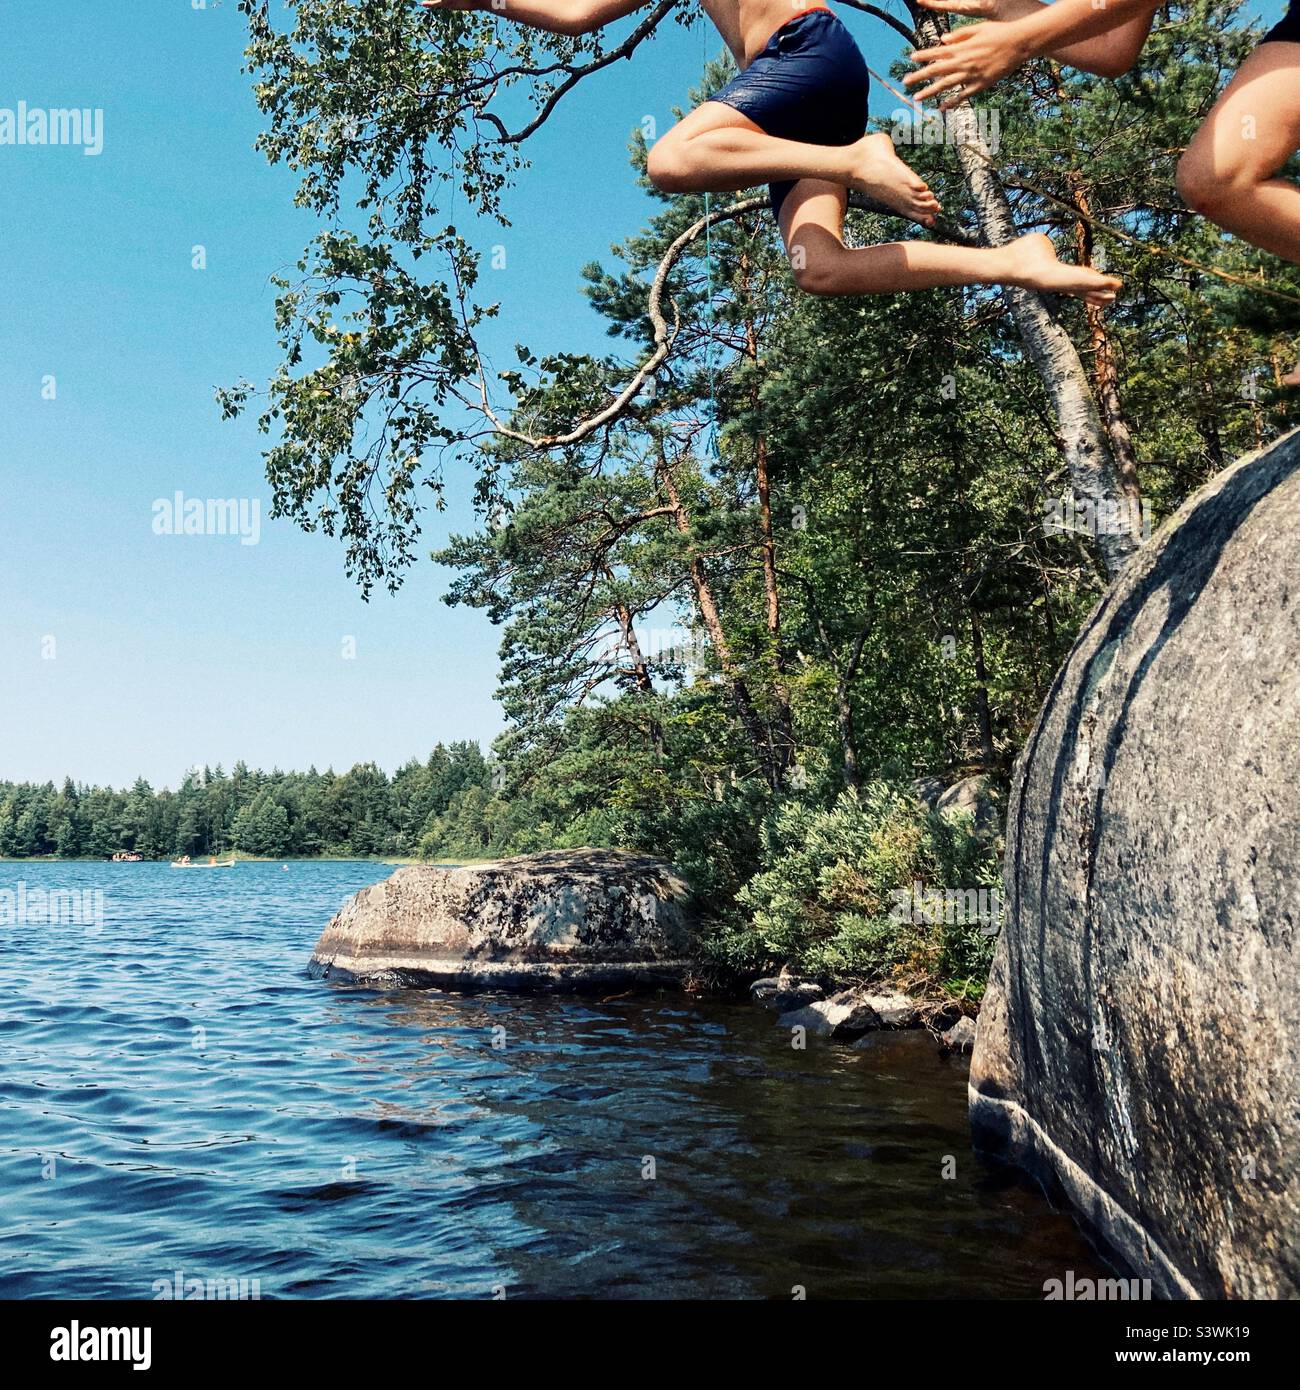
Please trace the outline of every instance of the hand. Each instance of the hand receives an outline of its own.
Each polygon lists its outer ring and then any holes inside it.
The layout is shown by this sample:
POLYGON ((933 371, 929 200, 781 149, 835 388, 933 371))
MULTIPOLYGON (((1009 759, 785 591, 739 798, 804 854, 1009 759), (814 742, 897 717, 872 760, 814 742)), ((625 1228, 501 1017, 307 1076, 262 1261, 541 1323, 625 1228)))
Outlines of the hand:
MULTIPOLYGON (((929 84, 915 95, 918 102, 959 86, 964 90, 940 103, 940 110, 950 110, 965 98, 989 87, 1033 56, 1033 49, 1024 37, 1023 30, 1014 22, 988 21, 960 28, 944 35, 940 46, 912 52, 912 60, 922 65, 922 71, 906 75, 903 83, 908 86, 924 82, 929 84)), ((981 3, 985 0, 940 0, 941 3, 981 3)))
POLYGON ((984 19, 997 19, 1000 8, 1000 0, 917 0, 922 8, 934 11, 984 19))

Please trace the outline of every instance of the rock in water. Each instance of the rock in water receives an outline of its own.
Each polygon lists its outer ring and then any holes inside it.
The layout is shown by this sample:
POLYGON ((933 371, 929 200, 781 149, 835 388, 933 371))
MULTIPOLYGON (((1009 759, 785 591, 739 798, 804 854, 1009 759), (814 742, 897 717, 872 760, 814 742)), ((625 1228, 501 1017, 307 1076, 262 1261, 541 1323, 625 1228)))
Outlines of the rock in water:
POLYGON ((968 1054, 972 1051, 977 1034, 977 1026, 971 1018, 963 1016, 950 1027, 939 1034, 941 1052, 948 1054, 968 1054))
POLYGON ((829 998, 816 1001, 780 1014, 778 1021, 782 1027, 801 1026, 814 1035, 843 1039, 854 1038, 871 1031, 911 1027, 918 1020, 915 1001, 900 992, 873 993, 864 988, 851 988, 839 992, 829 998))
POLYGON ((582 848, 519 856, 488 863, 455 867, 409 866, 351 898, 329 924, 314 949, 311 973, 382 986, 470 989, 571 990, 679 985, 688 968, 694 937, 687 884, 668 864, 644 854, 582 848))
POLYGON ((1056 1178, 1089 1224, 1159 1295, 1276 1298, 1300 1295, 1300 1103, 1300 992, 1295 951, 1300 892, 1300 431, 1268 449, 1242 460, 1197 493, 1139 553, 1089 618, 1051 691, 1013 777, 1005 871, 1006 914, 971 1066, 971 1111, 977 1142, 1056 1178))

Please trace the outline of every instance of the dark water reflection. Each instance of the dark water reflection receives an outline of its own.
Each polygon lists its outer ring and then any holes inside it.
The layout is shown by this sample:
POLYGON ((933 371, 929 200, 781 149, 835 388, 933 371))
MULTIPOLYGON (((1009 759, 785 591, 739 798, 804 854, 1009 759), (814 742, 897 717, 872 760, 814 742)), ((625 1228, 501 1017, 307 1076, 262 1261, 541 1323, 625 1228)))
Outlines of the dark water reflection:
POLYGON ((149 865, 0 866, 0 889, 70 887, 105 891, 103 929, 0 921, 6 985, 0 1005, 0 1295, 153 1297, 155 1281, 184 1277, 259 1279, 261 1297, 379 1296, 788 1297, 798 1285, 811 1297, 1040 1297, 1045 1278, 1097 1270, 1075 1228, 1027 1184, 974 1158, 965 1125, 965 1064, 941 1059, 924 1034, 881 1035, 863 1052, 815 1042, 797 1053, 768 1015, 747 1006, 686 1002, 676 996, 600 1001, 364 993, 306 979, 303 969, 318 930, 343 896, 386 872, 374 865, 341 863, 184 874, 149 865))

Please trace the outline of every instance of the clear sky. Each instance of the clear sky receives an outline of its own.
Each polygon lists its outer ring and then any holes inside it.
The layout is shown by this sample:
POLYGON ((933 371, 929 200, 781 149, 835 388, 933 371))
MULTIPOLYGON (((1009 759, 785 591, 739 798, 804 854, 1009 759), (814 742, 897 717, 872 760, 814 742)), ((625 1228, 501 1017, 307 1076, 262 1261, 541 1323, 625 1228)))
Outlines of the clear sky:
MULTIPOLYGON (((77 148, 0 145, 0 362, 0 778, 127 783, 137 775, 174 787, 187 767, 215 762, 303 768, 375 760, 388 769, 442 740, 494 737, 502 721, 493 699, 499 633, 481 616, 439 602, 448 575, 423 560, 395 598, 379 592, 365 605, 344 575, 339 543, 269 520, 260 439, 250 422, 221 422, 212 389, 245 376, 263 382, 276 363, 269 275, 292 264, 318 227, 292 206, 293 178, 252 149, 261 122, 240 64, 245 28, 233 0, 10 0, 5 6, 0 108, 102 108, 104 152, 91 158, 77 148), (153 503, 176 494, 261 499, 261 541, 246 547, 236 537, 155 535, 153 503), (207 269, 192 269, 192 247, 205 247, 207 269)), ((498 349, 520 339, 537 349, 606 350, 603 328, 578 293, 580 267, 642 224, 652 205, 633 185, 626 152, 630 132, 649 114, 665 129, 703 64, 702 38, 669 24, 660 38, 573 92, 532 144, 533 166, 511 197, 514 226, 506 235, 507 269, 489 272, 505 312, 498 349)), ((472 523, 468 478, 449 479, 449 513, 428 516, 422 553, 472 523)), ((882 72, 904 47, 884 25, 842 9, 872 65, 882 72)), ((887 114, 898 102, 876 90, 872 109, 887 114)), ((1258 11, 1274 17, 1279 0, 1262 0, 1258 11)))

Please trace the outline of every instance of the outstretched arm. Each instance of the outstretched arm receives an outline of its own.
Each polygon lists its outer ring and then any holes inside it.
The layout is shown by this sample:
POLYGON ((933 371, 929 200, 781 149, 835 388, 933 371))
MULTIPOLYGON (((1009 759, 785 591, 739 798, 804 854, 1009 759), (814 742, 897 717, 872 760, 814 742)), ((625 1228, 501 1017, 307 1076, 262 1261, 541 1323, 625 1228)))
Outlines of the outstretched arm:
MULTIPOLYGON (((1112 77, 1120 75, 1131 67, 1147 38, 1159 3, 1143 5, 1138 13, 1095 35, 1074 41, 1056 44, 1045 52, 1058 62, 1101 76, 1112 77)), ((1034 15, 1050 7, 1045 0, 917 0, 924 9, 1004 22, 1014 21, 1034 15)), ((1109 5, 1103 4, 1100 8, 1104 12, 1109 5)))
MULTIPOLYGON (((1162 0, 1060 0, 1048 5, 1035 0, 917 0, 925 9, 990 17, 988 22, 965 27, 948 33, 940 46, 919 51, 911 55, 922 69, 904 78, 907 85, 928 83, 917 95, 918 101, 960 85, 967 96, 984 89, 1035 56, 1045 55, 1102 76, 1117 76, 1131 65, 1139 52, 1162 0)), ((941 104, 946 110, 960 100, 951 96, 941 104)))
POLYGON ((420 0, 422 7, 433 10, 483 11, 490 12, 524 25, 554 33, 574 36, 594 31, 617 19, 643 7, 648 0, 495 0, 420 0))

